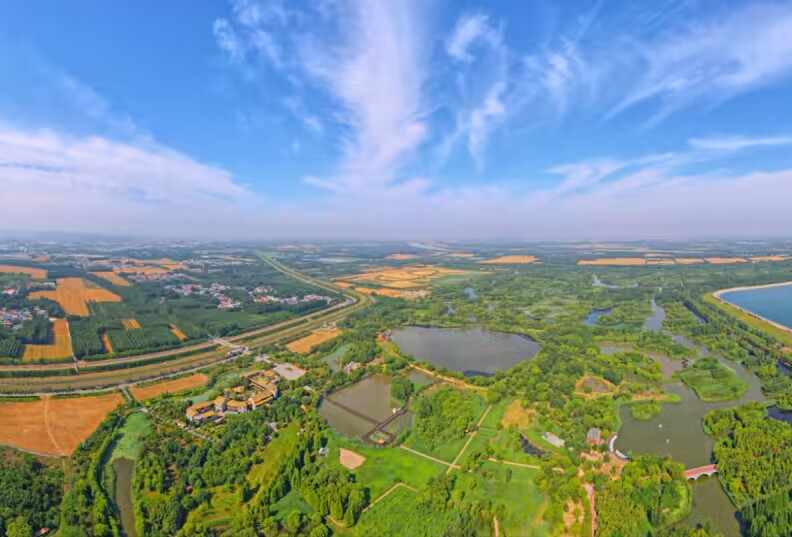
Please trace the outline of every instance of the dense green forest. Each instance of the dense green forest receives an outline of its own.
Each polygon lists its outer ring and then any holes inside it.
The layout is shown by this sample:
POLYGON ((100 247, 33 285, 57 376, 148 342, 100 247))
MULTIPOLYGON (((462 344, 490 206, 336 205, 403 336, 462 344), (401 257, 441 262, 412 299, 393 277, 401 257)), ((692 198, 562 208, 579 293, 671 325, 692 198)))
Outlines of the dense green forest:
POLYGON ((42 460, 24 453, 19 453, 7 448, 0 448, 0 513, 0 535, 19 536, 29 537, 33 531, 38 531, 42 528, 53 528, 59 525, 59 513, 63 492, 63 470, 58 460, 42 460))

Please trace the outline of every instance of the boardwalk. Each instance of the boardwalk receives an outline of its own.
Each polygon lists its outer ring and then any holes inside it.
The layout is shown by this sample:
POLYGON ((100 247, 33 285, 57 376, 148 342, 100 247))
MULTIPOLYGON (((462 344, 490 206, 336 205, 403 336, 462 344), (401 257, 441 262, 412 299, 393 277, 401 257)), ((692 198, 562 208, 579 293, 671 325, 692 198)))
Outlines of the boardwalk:
POLYGON ((324 399, 325 401, 334 405, 357 417, 374 425, 379 427, 380 422, 366 415, 361 413, 354 409, 348 406, 333 399, 329 396, 325 396, 324 399))

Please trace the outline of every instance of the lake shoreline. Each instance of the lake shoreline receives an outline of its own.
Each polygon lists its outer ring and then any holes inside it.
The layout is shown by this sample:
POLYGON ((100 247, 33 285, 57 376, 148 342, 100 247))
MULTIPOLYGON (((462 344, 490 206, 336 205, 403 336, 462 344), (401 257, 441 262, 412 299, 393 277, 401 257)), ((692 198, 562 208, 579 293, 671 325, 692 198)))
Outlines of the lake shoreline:
POLYGON ((720 302, 738 310, 752 317, 768 324, 787 333, 792 334, 792 328, 774 321, 731 302, 721 296, 727 293, 742 291, 746 291, 787 286, 792 286, 792 281, 784 282, 754 286, 745 286, 719 290, 712 293, 711 296, 720 302))

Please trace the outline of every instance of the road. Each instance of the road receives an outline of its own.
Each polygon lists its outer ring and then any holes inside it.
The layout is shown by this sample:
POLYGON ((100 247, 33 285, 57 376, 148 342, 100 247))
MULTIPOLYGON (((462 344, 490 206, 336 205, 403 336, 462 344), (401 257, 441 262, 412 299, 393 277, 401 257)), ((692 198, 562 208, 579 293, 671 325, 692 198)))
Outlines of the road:
MULTIPOLYGON (((0 389, 8 393, 0 393, 0 397, 16 395, 87 393, 113 390, 120 385, 127 385, 158 380, 200 370, 230 360, 221 346, 213 341, 194 346, 137 356, 97 361, 93 367, 119 365, 137 362, 145 362, 173 354, 173 360, 142 363, 138 366, 104 371, 84 371, 91 368, 91 362, 86 363, 80 375, 15 377, 0 379, 0 389), (185 356, 175 356, 196 349, 207 349, 206 353, 198 353, 185 356)), ((276 269, 292 277, 327 290, 343 294, 347 300, 330 308, 225 339, 230 342, 242 342, 252 349, 277 343, 328 322, 337 321, 352 313, 368 306, 374 300, 370 296, 345 290, 290 269, 281 263, 259 254, 262 259, 276 269)), ((33 370, 42 371, 41 366, 20 365, 0 367, 0 369, 33 370)), ((47 370, 56 370, 61 368, 49 366, 47 370)), ((71 369, 74 363, 62 364, 71 369)))

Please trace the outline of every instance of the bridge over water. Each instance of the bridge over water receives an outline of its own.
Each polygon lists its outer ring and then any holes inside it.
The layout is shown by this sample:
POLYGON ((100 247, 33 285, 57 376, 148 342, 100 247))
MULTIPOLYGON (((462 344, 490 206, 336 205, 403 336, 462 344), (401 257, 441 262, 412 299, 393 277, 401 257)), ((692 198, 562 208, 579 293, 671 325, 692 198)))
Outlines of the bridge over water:
POLYGON ((715 464, 711 464, 695 468, 689 469, 685 471, 684 475, 686 479, 691 480, 696 480, 702 476, 709 476, 713 475, 718 472, 717 466, 715 464))

